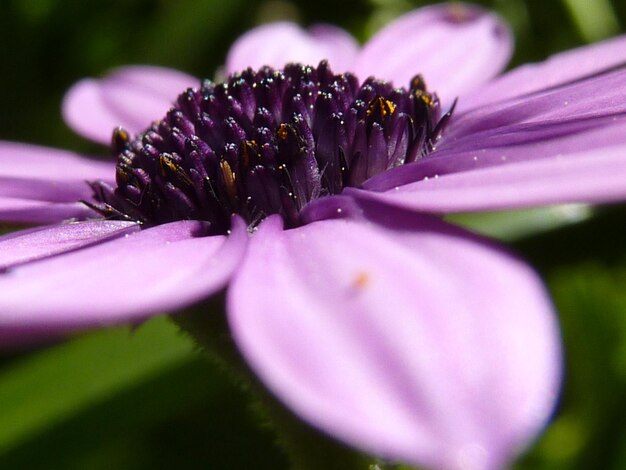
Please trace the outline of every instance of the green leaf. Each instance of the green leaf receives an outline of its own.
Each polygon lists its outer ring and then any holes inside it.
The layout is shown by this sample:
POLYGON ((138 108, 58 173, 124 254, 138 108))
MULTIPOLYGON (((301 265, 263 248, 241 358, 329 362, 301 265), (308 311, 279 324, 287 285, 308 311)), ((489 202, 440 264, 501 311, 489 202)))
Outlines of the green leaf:
POLYGON ((0 454, 30 436, 67 418, 122 390, 141 382, 165 369, 177 366, 188 359, 191 351, 191 341, 179 334, 165 318, 157 318, 132 331, 127 328, 105 330, 79 337, 74 340, 36 352, 6 365, 0 376, 0 454))
POLYGON ((552 292, 559 315, 565 349, 565 375, 563 392, 557 416, 535 448, 520 464, 520 468, 621 468, 618 463, 624 459, 624 445, 626 434, 626 412, 623 405, 626 394, 626 313, 626 265, 620 262, 609 266, 593 261, 587 261, 578 264, 560 267, 548 275, 548 284, 552 292))
POLYGON ((619 32, 619 23, 615 12, 609 0, 596 0, 592 1, 586 0, 562 0, 567 8, 582 37, 588 42, 594 42, 614 35, 619 32))
POLYGON ((287 468, 284 458, 273 444, 274 437, 267 428, 261 428, 254 422, 255 415, 251 413, 244 394, 226 380, 225 374, 201 356, 191 357, 181 364, 163 369, 157 374, 83 410, 60 423, 32 436, 0 456, 0 468, 42 470, 61 468, 65 470, 101 469, 132 470, 161 468, 272 469, 287 468))
POLYGON ((508 211, 472 213, 447 215, 446 220, 464 226, 471 230, 484 235, 507 241, 512 241, 584 221, 593 214, 590 205, 578 204, 563 205, 508 211))

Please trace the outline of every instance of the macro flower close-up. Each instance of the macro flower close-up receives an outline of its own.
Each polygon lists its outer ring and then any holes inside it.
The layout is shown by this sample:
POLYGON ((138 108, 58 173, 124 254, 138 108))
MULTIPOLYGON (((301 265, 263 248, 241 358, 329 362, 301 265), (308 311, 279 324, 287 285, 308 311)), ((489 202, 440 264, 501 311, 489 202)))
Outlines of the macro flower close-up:
POLYGON ((78 134, 108 149, 108 158, 12 141, 0 141, 0 221, 14 227, 0 237, 0 344, 3 350, 30 348, 96 328, 130 324, 138 329, 152 316, 167 314, 209 353, 225 335, 244 374, 306 425, 367 456, 374 469, 399 464, 436 469, 496 469, 509 467, 545 429, 558 406, 565 366, 559 317, 540 274, 507 247, 445 219, 448 214, 506 211, 556 205, 617 203, 626 200, 626 37, 620 36, 553 55, 544 61, 507 68, 513 52, 514 36, 505 19, 483 7, 461 3, 445 3, 414 9, 385 25, 362 44, 340 27, 319 23, 305 29, 290 21, 265 23, 236 38, 216 75, 210 79, 155 65, 121 66, 100 78, 84 78, 70 87, 61 104, 64 121, 78 134), (224 316, 227 327, 215 330, 217 316, 224 316), (210 307, 212 298, 223 303, 223 312, 210 307))

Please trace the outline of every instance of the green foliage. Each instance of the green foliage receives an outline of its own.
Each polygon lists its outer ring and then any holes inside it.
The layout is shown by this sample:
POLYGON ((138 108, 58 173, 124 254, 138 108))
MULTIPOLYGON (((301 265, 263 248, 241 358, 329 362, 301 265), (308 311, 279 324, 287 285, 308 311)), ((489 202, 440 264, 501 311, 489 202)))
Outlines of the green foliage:
POLYGON ((0 371, 0 468, 68 469, 206 468, 209 461, 217 468, 276 468, 284 465, 284 458, 273 446, 273 436, 254 424, 244 396, 210 363, 195 352, 191 341, 162 316, 134 329, 122 328, 101 331, 5 360, 0 371))
POLYGON ((521 462, 520 468, 566 468, 579 469, 594 468, 623 469, 626 441, 626 416, 623 400, 626 395, 626 294, 624 287, 626 280, 626 258, 623 243, 626 232, 622 223, 626 214, 622 206, 599 211, 596 217, 577 225, 572 225, 517 242, 515 246, 540 272, 546 280, 558 311, 565 348, 565 377, 561 402, 553 423, 535 447, 521 462))

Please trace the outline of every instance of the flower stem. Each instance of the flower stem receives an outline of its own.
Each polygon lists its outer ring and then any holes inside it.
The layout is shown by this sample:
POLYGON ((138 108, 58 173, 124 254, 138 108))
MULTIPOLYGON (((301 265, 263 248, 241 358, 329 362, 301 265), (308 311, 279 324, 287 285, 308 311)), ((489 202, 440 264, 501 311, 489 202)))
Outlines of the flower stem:
POLYGON ((226 371, 232 380, 247 393, 251 400, 254 410, 260 414, 261 420, 270 425, 277 437, 277 443, 287 455, 294 470, 346 470, 355 469, 364 470, 389 467, 376 467, 375 459, 364 455, 341 444, 309 426, 284 407, 262 386, 250 370, 236 348, 229 331, 224 312, 224 300, 223 295, 216 300, 202 304, 171 317, 178 326, 192 337, 197 344, 226 371))

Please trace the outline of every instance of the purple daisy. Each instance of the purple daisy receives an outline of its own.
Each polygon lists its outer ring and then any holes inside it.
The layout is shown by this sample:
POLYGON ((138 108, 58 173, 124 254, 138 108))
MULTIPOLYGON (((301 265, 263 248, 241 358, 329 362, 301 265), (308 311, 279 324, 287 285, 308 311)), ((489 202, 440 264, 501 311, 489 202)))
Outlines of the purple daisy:
POLYGON ((558 327, 551 303, 535 272, 495 244, 441 221, 441 213, 515 208, 557 203, 622 201, 626 196, 626 37, 554 56, 544 63, 519 67, 495 79, 511 56, 511 33, 498 17, 473 6, 455 4, 429 7, 407 14, 378 33, 361 49, 346 32, 324 24, 305 31, 287 22, 263 26, 241 37, 228 54, 225 83, 202 82, 178 72, 152 67, 125 67, 102 79, 85 79, 71 89, 63 106, 66 119, 80 134, 109 145, 112 137, 116 163, 104 163, 62 151, 14 143, 0 143, 0 220, 40 226, 0 237, 0 340, 7 345, 90 327, 135 321, 190 306, 226 288, 226 312, 234 341, 253 371, 274 395, 306 422, 351 445, 384 458, 432 468, 490 469, 504 466, 516 456, 546 424, 557 398, 562 366, 558 327))

